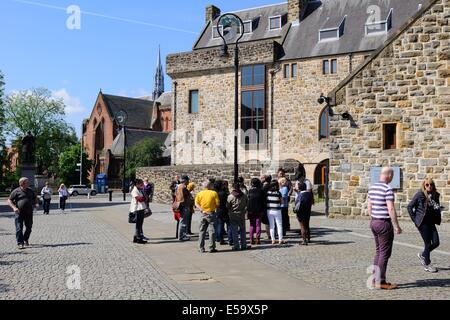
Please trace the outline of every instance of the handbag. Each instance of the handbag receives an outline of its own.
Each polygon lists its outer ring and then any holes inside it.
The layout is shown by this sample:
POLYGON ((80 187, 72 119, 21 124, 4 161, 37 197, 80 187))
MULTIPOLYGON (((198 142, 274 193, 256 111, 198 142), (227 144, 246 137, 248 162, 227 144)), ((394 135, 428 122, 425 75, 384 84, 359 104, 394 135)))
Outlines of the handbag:
POLYGON ((148 218, 149 217, 153 214, 151 209, 150 208, 146 208, 144 211, 144 218, 148 218))
POLYGON ((137 221, 137 213, 135 212, 130 212, 129 215, 128 222, 131 224, 135 224, 137 221))

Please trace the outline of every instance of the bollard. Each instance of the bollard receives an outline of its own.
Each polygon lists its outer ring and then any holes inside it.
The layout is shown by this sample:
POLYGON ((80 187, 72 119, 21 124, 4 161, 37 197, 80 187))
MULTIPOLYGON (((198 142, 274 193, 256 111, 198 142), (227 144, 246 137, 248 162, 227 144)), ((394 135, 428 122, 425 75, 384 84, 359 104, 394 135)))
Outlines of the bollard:
POLYGON ((113 191, 108 191, 109 195, 109 202, 112 202, 112 197, 113 191))

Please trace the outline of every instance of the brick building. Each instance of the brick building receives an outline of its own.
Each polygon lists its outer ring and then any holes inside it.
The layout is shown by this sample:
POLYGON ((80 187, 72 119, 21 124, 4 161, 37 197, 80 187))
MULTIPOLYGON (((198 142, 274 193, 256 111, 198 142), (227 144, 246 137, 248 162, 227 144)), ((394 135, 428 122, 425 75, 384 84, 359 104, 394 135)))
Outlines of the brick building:
MULTIPOLYGON (((330 133, 328 108, 317 102, 321 94, 329 92, 356 69, 361 63, 387 40, 389 36, 418 11, 425 0, 331 0, 323 1, 289 0, 284 3, 233 12, 244 21, 244 34, 240 44, 239 117, 240 128, 245 131, 253 129, 256 134, 253 140, 250 135, 241 135, 239 158, 240 163, 253 163, 277 156, 280 161, 295 161, 304 163, 308 177, 318 185, 324 185, 330 157, 330 133)), ((233 148, 229 149, 230 137, 223 134, 234 127, 234 92, 233 47, 231 43, 228 57, 221 56, 222 39, 217 24, 221 11, 216 6, 207 6, 205 16, 205 25, 191 52, 168 55, 167 60, 167 72, 173 80, 173 106, 174 132, 172 146, 172 165, 219 164, 231 164, 233 160, 233 148), (212 128, 217 134, 209 134, 212 128)))
POLYGON ((143 139, 150 137, 158 138, 162 142, 166 142, 171 130, 171 106, 166 102, 170 99, 171 93, 166 93, 155 101, 152 101, 145 98, 139 99, 109 95, 100 92, 97 99, 89 119, 84 121, 83 126, 83 144, 88 156, 94 163, 94 167, 90 174, 90 180, 93 181, 98 174, 103 173, 107 174, 110 182, 110 186, 121 186, 121 180, 119 175, 123 162, 123 151, 124 147, 123 131, 118 122, 117 118, 123 110, 126 112, 127 118, 126 124, 127 148, 131 147, 143 139))
POLYGON ((448 209, 450 204, 450 93, 450 0, 434 0, 424 2, 420 10, 403 25, 367 60, 329 94, 332 113, 330 128, 331 165, 330 172, 330 215, 367 215, 367 192, 370 185, 377 176, 370 172, 382 166, 389 165, 397 168, 397 179, 394 183, 397 211, 407 216, 406 206, 419 189, 424 178, 429 176, 435 179, 436 185, 442 196, 443 205, 448 209), (347 112, 346 120, 341 116, 347 112))

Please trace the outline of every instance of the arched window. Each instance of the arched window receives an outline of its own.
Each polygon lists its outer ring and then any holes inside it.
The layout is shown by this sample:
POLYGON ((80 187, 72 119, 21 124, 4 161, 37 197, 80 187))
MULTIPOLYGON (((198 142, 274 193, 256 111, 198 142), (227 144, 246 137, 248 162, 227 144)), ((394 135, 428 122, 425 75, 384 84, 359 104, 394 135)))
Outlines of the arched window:
POLYGON ((329 107, 326 107, 322 112, 320 115, 319 130, 319 140, 329 138, 330 125, 329 120, 329 107))

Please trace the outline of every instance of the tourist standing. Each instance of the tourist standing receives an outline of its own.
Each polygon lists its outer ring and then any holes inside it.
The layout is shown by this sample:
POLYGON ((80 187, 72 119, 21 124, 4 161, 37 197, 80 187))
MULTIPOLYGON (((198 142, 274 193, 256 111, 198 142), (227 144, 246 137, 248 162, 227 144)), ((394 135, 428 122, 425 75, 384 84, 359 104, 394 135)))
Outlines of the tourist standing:
POLYGON ((312 204, 312 192, 307 191, 307 187, 305 183, 301 183, 298 187, 299 187, 299 193, 296 199, 295 206, 294 210, 297 216, 297 218, 300 224, 301 234, 303 241, 299 243, 307 246, 311 240, 310 225, 311 212, 312 204))
POLYGON ((181 182, 178 186, 177 189, 175 202, 178 204, 180 215, 179 227, 178 232, 178 237, 179 241, 188 241, 191 239, 187 235, 187 220, 191 214, 192 204, 192 200, 191 193, 187 189, 188 183, 189 185, 190 180, 188 176, 184 176, 181 178, 181 182))
POLYGON ((401 234, 402 230, 399 225, 396 212, 394 205, 395 197, 393 190, 389 185, 392 181, 394 176, 394 172, 392 168, 386 167, 382 169, 379 182, 371 186, 368 193, 368 211, 371 218, 371 229, 375 238, 376 250, 374 261, 375 271, 374 269, 375 277, 374 283, 375 288, 386 290, 390 290, 398 288, 399 286, 386 282, 386 272, 389 258, 391 257, 394 239, 394 229, 396 234, 401 234))
POLYGON ((171 191, 173 201, 175 201, 177 189, 178 185, 181 183, 178 175, 176 175, 172 181, 170 187, 169 187, 171 191))
POLYGON ((267 209, 267 213, 269 221, 270 229, 270 235, 272 240, 272 244, 276 244, 275 233, 275 228, 277 228, 278 238, 278 244, 284 244, 287 242, 283 240, 283 233, 282 216, 281 211, 282 197, 279 191, 279 184, 277 180, 271 182, 270 188, 266 196, 267 209))
POLYGON ((44 215, 49 215, 51 203, 51 199, 53 194, 53 191, 48 182, 46 182, 44 187, 42 188, 41 193, 42 198, 43 202, 43 210, 44 215))
POLYGON ((64 185, 66 184, 61 184, 59 190, 58 188, 59 200, 59 207, 62 213, 65 213, 66 202, 69 196, 69 194, 66 186, 64 185))
POLYGON ((247 197, 248 193, 248 190, 245 184, 245 179, 243 177, 239 177, 238 179, 238 183, 240 187, 240 189, 247 197))
POLYGON ((287 179, 283 177, 283 178, 279 179, 280 189, 280 193, 282 197, 281 210, 282 216, 283 232, 283 236, 286 236, 287 231, 290 230, 290 226, 289 207, 289 190, 288 183, 287 179))
POLYGON ((196 195, 195 202, 196 206, 200 209, 201 213, 200 233, 199 238, 199 249, 201 253, 205 253, 205 241, 206 233, 208 230, 209 236, 209 252, 213 253, 217 252, 215 240, 215 230, 216 214, 216 210, 220 203, 219 197, 216 191, 213 190, 214 186, 212 182, 208 181, 203 184, 203 187, 206 189, 196 195))
POLYGON ((135 234, 133 242, 139 244, 146 244, 149 239, 144 236, 143 229, 143 225, 145 217, 145 210, 148 208, 146 204, 146 198, 144 194, 144 183, 141 179, 137 179, 131 192, 131 197, 130 212, 136 213, 136 219, 135 234))
POLYGON ((251 187, 248 193, 248 197, 247 214, 250 221, 250 239, 252 245, 261 245, 261 220, 264 214, 264 204, 265 200, 264 198, 264 194, 261 188, 261 183, 259 179, 255 178, 251 182, 251 187), (256 234, 256 241, 255 238, 255 232, 256 234))
POLYGON ((195 212, 194 198, 193 193, 195 189, 196 185, 192 182, 190 182, 187 186, 187 191, 189 192, 190 200, 189 198, 190 207, 189 214, 188 212, 186 220, 187 228, 187 235, 190 236, 194 235, 191 230, 192 220, 193 215, 195 212))
POLYGON ((246 241, 246 224, 245 217, 247 209, 248 198, 243 192, 239 183, 235 183, 237 184, 233 184, 233 189, 227 200, 227 206, 229 214, 231 227, 232 228, 233 244, 234 244, 233 249, 234 251, 245 250, 248 248, 246 241))
POLYGON ((440 195, 437 191, 433 179, 427 177, 422 184, 422 189, 418 191, 408 206, 408 212, 419 231, 424 241, 424 251, 418 254, 419 259, 427 272, 435 273, 439 271, 432 265, 430 256, 432 251, 439 247, 440 243, 439 236, 436 226, 441 224, 442 215, 441 217, 440 195))
POLYGON ((272 181, 272 176, 268 175, 264 175, 261 177, 262 189, 264 196, 264 213, 262 217, 261 221, 265 226, 265 228, 267 240, 271 240, 270 231, 270 225, 268 216, 267 211, 267 192, 269 192, 271 183, 272 181))
POLYGON ((26 178, 21 178, 19 181, 19 187, 11 192, 8 203, 15 215, 16 238, 18 247, 19 250, 25 249, 25 246, 29 246, 29 239, 32 231, 33 219, 33 205, 37 208, 39 206, 36 195, 33 190, 29 189, 29 180, 26 178), (24 225, 26 229, 24 233, 23 231, 24 225))
POLYGON ((228 188, 224 181, 217 181, 214 185, 214 189, 218 194, 220 203, 216 211, 217 215, 217 220, 215 225, 216 233, 216 241, 220 243, 221 245, 225 245, 226 243, 224 239, 225 227, 226 224, 229 244, 233 243, 232 242, 232 228, 231 230, 229 215, 227 206, 227 202, 229 194, 228 188))
POLYGON ((150 183, 148 178, 145 178, 144 181, 144 189, 143 189, 145 197, 146 197, 146 204, 148 208, 149 206, 149 204, 153 202, 154 189, 154 185, 151 183, 150 183))

